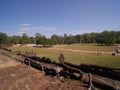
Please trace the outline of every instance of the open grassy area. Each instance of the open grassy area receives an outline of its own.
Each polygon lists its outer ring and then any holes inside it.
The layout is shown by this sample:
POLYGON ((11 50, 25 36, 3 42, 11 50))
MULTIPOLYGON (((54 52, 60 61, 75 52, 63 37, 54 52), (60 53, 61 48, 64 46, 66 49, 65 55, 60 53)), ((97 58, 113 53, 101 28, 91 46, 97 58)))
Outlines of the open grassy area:
POLYGON ((41 48, 25 47, 12 47, 11 49, 14 51, 32 51, 36 52, 38 56, 43 57, 43 56, 51 58, 53 60, 58 62, 58 58, 60 53, 64 54, 65 58, 65 61, 70 62, 76 64, 84 63, 89 64, 93 64, 107 66, 118 68, 120 68, 120 56, 104 55, 100 55, 92 54, 82 53, 72 52, 57 50, 52 50, 45 48, 41 48))
POLYGON ((99 51, 111 52, 116 50, 117 49, 116 46, 100 46, 96 44, 72 44, 68 45, 56 45, 55 47, 57 48, 70 49, 82 50, 86 50, 99 51))

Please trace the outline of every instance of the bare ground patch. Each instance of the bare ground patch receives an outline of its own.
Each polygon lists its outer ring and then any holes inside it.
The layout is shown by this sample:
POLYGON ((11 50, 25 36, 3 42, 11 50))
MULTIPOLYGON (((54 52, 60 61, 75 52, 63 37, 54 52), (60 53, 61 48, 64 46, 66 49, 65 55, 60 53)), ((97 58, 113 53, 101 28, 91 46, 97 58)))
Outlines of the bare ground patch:
POLYGON ((21 64, 22 63, 18 62, 14 59, 9 57, 10 56, 6 56, 2 53, 7 53, 9 52, 1 51, 0 56, 0 90, 83 90, 84 88, 80 81, 73 80, 62 78, 64 77, 56 78, 58 77, 48 76, 44 75, 42 72, 32 68, 26 67, 28 66, 21 64))
POLYGON ((78 81, 62 78, 58 78, 51 76, 46 76, 40 71, 34 70, 36 69, 29 68, 23 65, 16 65, 18 66, 8 67, 0 69, 0 86, 1 90, 81 90, 83 89, 82 84, 78 81))

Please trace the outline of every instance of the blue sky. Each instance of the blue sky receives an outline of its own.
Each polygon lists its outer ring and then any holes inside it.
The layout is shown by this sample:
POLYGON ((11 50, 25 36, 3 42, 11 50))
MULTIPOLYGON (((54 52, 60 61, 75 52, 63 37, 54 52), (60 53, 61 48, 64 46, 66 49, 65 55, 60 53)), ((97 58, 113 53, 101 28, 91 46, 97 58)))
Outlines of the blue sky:
POLYGON ((115 30, 119 31, 120 29, 120 0, 0 0, 0 32, 3 32, 8 34, 9 35, 22 35, 23 33, 27 33, 28 35, 33 36, 36 34, 34 33, 40 33, 49 37, 54 34, 63 35, 64 33, 71 34, 77 34, 93 32, 101 32, 104 30, 115 30))

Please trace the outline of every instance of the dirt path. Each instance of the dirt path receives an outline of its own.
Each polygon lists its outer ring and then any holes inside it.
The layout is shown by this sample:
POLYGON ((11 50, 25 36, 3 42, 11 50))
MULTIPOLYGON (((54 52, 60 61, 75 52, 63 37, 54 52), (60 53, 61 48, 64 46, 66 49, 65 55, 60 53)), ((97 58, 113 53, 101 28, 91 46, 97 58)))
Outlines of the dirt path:
POLYGON ((54 48, 47 48, 50 49, 55 50, 59 50, 71 52, 78 52, 83 53, 87 53, 100 54, 109 54, 110 55, 114 52, 109 52, 99 51, 95 51, 85 50, 81 50, 69 49, 65 49, 53 47, 54 48))
POLYGON ((5 55, 3 54, 7 53, 9 53, 5 51, 0 49, 0 68, 3 68, 13 66, 19 65, 20 63, 16 61, 16 60, 5 55))

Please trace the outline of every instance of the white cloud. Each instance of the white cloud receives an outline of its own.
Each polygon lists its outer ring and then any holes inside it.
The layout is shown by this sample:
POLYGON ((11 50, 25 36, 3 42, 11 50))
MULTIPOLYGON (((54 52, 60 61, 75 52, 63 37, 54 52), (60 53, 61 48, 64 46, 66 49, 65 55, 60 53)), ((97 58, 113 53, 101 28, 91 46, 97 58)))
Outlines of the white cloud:
POLYGON ((38 30, 56 30, 56 28, 54 27, 45 27, 41 26, 37 27, 32 25, 33 24, 21 24, 20 30, 25 31, 38 30))
POLYGON ((20 27, 20 30, 24 31, 28 31, 32 30, 32 28, 26 27, 20 27))
POLYGON ((23 23, 25 24, 21 24, 21 26, 30 26, 32 24, 23 23))
POLYGON ((56 28, 54 27, 34 27, 31 29, 36 30, 56 30, 56 28))

